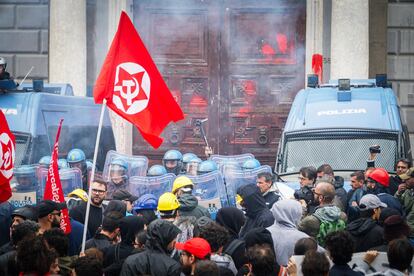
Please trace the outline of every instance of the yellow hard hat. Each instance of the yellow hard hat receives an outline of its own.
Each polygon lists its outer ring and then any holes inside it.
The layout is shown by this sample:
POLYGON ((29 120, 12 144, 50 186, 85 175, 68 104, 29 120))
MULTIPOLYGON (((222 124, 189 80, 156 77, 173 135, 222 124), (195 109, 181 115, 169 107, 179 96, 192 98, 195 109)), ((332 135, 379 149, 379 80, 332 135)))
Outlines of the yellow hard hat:
POLYGON ((179 176, 174 180, 173 184, 172 193, 174 193, 175 194, 179 189, 184 187, 187 186, 191 186, 193 187, 194 185, 192 181, 189 177, 185 176, 179 176))
POLYGON ((160 196, 158 201, 158 205, 157 209, 162 212, 165 211, 172 211, 177 209, 180 207, 180 203, 178 202, 177 198, 173 193, 167 192, 160 196))
POLYGON ((68 194, 68 197, 77 197, 81 199, 86 202, 88 201, 88 197, 87 193, 83 190, 79 188, 72 191, 72 192, 68 194))
POLYGON ((240 204, 243 200, 243 199, 238 193, 236 196, 236 203, 240 205, 240 204))

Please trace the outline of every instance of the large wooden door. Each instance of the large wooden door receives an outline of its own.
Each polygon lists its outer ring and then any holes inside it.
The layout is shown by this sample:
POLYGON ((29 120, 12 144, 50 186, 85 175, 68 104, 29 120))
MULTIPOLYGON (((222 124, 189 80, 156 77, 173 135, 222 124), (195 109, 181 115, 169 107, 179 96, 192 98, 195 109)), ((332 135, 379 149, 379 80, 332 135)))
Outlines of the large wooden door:
POLYGON ((154 163, 159 163, 165 151, 173 148, 203 156, 204 144, 199 128, 196 124, 197 120, 208 118, 205 127, 208 139, 215 153, 224 154, 238 154, 248 152, 255 154, 262 163, 273 165, 281 131, 294 96, 304 83, 304 61, 305 1, 280 1, 260 0, 252 1, 188 0, 172 1, 136 0, 134 4, 134 23, 169 87, 186 115, 184 120, 176 124, 171 124, 162 134, 165 140, 162 146, 157 150, 151 149, 142 139, 139 133, 134 132, 133 147, 134 154, 145 155, 154 163))

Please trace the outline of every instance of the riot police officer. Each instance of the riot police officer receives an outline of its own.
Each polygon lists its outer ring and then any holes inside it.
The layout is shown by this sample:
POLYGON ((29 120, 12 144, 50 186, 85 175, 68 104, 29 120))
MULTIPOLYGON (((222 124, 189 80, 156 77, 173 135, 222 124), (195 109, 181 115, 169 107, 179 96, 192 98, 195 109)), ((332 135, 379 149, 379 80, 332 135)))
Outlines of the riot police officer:
POLYGON ((117 158, 111 159, 109 171, 110 180, 108 186, 108 196, 111 197, 114 191, 119 189, 123 189, 127 190, 128 182, 128 163, 122 158, 117 158))
POLYGON ((183 164, 183 156, 180 151, 176 150, 169 150, 164 154, 163 159, 163 164, 166 169, 168 173, 173 173, 176 175, 180 175, 183 164))
POLYGON ((86 157, 84 152, 80 149, 75 148, 70 151, 69 152, 67 156, 67 161, 69 165, 70 168, 77 168, 81 171, 82 175, 82 181, 84 191, 88 190, 88 185, 89 179, 86 162, 86 157))
POLYGON ((242 169, 245 170, 252 170, 260 167, 261 166, 260 162, 256 159, 254 158, 253 158, 246 160, 242 165, 242 169))
POLYGON ((51 161, 51 157, 52 156, 49 155, 41 157, 39 161, 38 162, 39 166, 42 168, 49 168, 49 166, 51 161))
POLYGON ((7 63, 4 57, 0 57, 0 80, 10 80, 11 78, 10 73, 9 73, 6 71, 7 63))
POLYGON ((156 164, 152 166, 148 169, 147 176, 161 176, 168 173, 164 166, 156 164))
POLYGON ((23 165, 14 169, 14 175, 17 182, 17 186, 14 189, 14 191, 19 192, 32 192, 37 190, 37 183, 38 183, 36 175, 36 169, 34 166, 30 165, 23 165))
POLYGON ((197 169, 197 175, 201 175, 204 174, 218 170, 218 166, 217 166, 216 162, 215 162, 211 160, 206 160, 202 162, 201 162, 197 169))
POLYGON ((192 159, 197 158, 197 157, 198 156, 193 153, 185 153, 183 156, 183 162, 182 173, 184 174, 188 172, 187 169, 187 165, 192 159))

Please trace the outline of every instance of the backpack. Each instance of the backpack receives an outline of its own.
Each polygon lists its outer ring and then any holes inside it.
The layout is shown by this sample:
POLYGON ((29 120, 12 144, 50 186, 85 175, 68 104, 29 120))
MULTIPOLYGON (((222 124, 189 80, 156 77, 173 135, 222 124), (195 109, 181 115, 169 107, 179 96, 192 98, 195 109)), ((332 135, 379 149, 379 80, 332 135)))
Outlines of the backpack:
POLYGON ((318 244, 323 247, 324 247, 325 243, 325 239, 326 237, 329 233, 343 230, 347 227, 346 226, 345 222, 341 219, 339 219, 335 221, 321 221, 318 234, 316 236, 318 244))

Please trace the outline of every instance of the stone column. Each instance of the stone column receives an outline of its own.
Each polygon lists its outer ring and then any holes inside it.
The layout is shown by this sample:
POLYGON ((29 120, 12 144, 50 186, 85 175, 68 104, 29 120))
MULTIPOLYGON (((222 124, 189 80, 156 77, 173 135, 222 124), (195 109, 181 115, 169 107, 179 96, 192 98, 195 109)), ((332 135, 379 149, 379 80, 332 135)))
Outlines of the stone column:
POLYGON ((331 14, 331 0, 307 0, 306 34, 306 63, 305 65, 306 75, 313 73, 312 68, 312 56, 315 54, 321 54, 323 57, 323 77, 322 82, 327 82, 330 77, 330 58, 331 14))
POLYGON ((82 0, 67 0, 63 1, 57 0, 50 0, 50 21, 49 44, 49 82, 54 83, 70 83, 73 87, 76 96, 86 96, 86 35, 86 1, 82 0))
MULTIPOLYGON (((116 147, 118 152, 128 154, 132 154, 132 139, 133 131, 137 131, 130 123, 113 112, 110 112, 111 121, 115 137, 116 147)), ((117 29, 121 12, 124 10, 129 15, 132 21, 132 0, 108 0, 108 43, 107 48, 109 49, 110 46, 117 29)))

